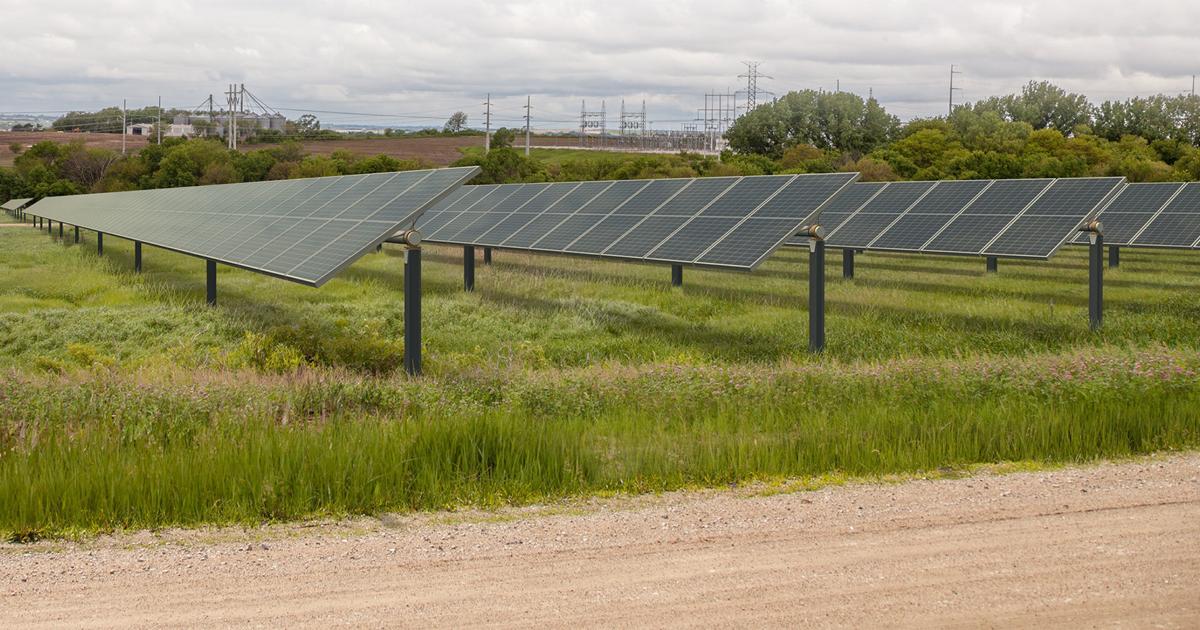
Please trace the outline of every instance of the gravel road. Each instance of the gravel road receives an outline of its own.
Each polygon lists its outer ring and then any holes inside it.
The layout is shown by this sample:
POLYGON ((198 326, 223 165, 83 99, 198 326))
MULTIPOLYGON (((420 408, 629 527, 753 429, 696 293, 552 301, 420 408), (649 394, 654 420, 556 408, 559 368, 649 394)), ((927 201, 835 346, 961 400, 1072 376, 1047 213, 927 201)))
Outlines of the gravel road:
POLYGON ((291 525, 124 534, 78 543, 44 542, 33 545, 0 545, 0 627, 427 626, 868 626, 1200 627, 1200 453, 1041 472, 830 487, 815 491, 767 491, 762 487, 603 499, 484 513, 466 512, 291 525))

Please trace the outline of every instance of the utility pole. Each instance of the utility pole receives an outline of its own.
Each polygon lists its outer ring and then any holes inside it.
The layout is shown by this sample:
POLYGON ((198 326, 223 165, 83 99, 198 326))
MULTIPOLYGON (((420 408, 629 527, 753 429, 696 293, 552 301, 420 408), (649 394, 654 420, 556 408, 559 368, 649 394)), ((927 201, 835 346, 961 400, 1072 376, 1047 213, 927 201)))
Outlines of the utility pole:
POLYGON ((531 136, 530 134, 531 112, 531 97, 527 95, 527 103, 525 107, 526 112, 525 117, 525 156, 530 157, 530 140, 531 136))
POLYGON ((743 61, 742 63, 747 66, 747 72, 739 77, 747 79, 747 90, 746 111, 747 113, 755 109, 757 105, 757 98, 758 94, 757 81, 760 77, 762 78, 773 79, 773 77, 759 74, 758 68, 761 62, 755 61, 743 61))
POLYGON ((485 154, 490 152, 490 138, 491 136, 490 127, 491 109, 490 94, 488 92, 487 98, 484 104, 485 106, 485 154))
POLYGON ((122 127, 121 131, 122 139, 122 156, 126 155, 126 144, 127 122, 127 99, 123 99, 122 112, 122 127))
POLYGON ((1195 98, 1196 82, 1196 75, 1194 74, 1193 73, 1192 78, 1191 96, 1195 98))
POLYGON ((948 116, 953 114, 954 101, 953 100, 954 92, 962 89, 954 87, 954 76, 957 74, 961 74, 961 72, 956 70, 956 67, 953 63, 950 67, 949 103, 948 116))
POLYGON ((156 128, 157 134, 157 144, 161 146, 162 130, 161 126, 162 124, 162 116, 161 95, 158 98, 158 107, 156 128))

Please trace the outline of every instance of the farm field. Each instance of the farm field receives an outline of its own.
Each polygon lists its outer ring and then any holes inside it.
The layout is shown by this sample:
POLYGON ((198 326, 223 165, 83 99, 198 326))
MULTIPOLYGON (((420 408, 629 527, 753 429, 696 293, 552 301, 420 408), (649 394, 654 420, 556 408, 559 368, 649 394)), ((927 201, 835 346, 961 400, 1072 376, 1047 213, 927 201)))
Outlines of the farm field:
MULTIPOLYGON (((462 157, 465 151, 482 149, 484 142, 483 136, 390 138, 381 136, 377 138, 351 138, 331 140, 314 140, 300 142, 306 153, 325 156, 341 151, 367 156, 382 154, 399 159, 419 159, 435 166, 446 166, 462 157)), ((81 140, 86 146, 121 151, 121 136, 117 134, 85 133, 63 133, 45 131, 41 132, 0 132, 0 167, 12 166, 16 155, 8 146, 15 142, 26 148, 38 142, 47 141, 67 143, 81 140)), ((607 156, 625 157, 631 153, 583 150, 576 149, 577 140, 571 138, 534 136, 534 143, 538 145, 563 145, 563 149, 536 148, 532 150, 533 157, 553 164, 568 159, 607 156)), ((143 136, 126 136, 127 150, 132 154, 148 144, 149 139, 143 136)), ((249 151, 267 148, 273 145, 258 143, 242 143, 238 149, 249 151)), ((523 136, 517 144, 522 147, 523 136)))
POLYGON ((88 231, 81 246, 65 245, 29 227, 0 228, 0 486, 0 530, 14 540, 111 529, 262 521, 383 512, 530 503, 580 495, 651 491, 767 480, 904 474, 1001 462, 1035 466, 1200 447, 1200 259, 1189 253, 1124 250, 1122 267, 1106 276, 1106 321, 1102 333, 1088 332, 1086 250, 1068 250, 1050 262, 1001 262, 999 275, 985 275, 980 259, 871 254, 858 257, 856 280, 836 279, 837 254, 830 255, 828 350, 822 357, 807 354, 806 253, 786 249, 752 275, 686 270, 683 289, 670 288, 669 268, 499 251, 494 266, 478 266, 475 293, 462 292, 461 248, 427 247, 424 275, 425 378, 411 380, 400 371, 402 257, 398 247, 367 257, 317 291, 243 271, 220 268, 217 308, 203 307, 203 264, 195 259, 147 247, 143 275, 132 274, 132 243, 107 238, 102 261, 88 231))
MULTIPOLYGON (((25 149, 34 144, 45 141, 64 143, 82 141, 87 147, 102 148, 120 152, 123 138, 118 134, 94 133, 61 133, 52 131, 30 132, 19 132, 5 131, 0 133, 0 167, 11 167, 17 154, 12 152, 10 145, 17 142, 25 149)), ((127 151, 132 154, 139 150, 147 144, 149 139, 144 136, 131 136, 125 136, 127 151)))

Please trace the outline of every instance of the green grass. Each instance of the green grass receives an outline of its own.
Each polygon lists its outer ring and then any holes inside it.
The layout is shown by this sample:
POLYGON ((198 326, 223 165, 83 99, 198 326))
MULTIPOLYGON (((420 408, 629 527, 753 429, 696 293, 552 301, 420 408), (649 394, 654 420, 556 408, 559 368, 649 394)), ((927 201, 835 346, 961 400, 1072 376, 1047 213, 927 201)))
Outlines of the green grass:
POLYGON ((0 530, 17 539, 116 528, 237 522, 539 501, 591 492, 642 491, 786 477, 904 473, 993 462, 1067 462, 1200 447, 1200 259, 1188 253, 1124 250, 1121 268, 1106 274, 1106 320, 1102 333, 1088 332, 1086 251, 1069 249, 1050 262, 1001 262, 999 275, 984 275, 982 259, 860 254, 854 281, 837 278, 838 254, 830 255, 828 351, 818 358, 807 353, 806 253, 784 250, 753 275, 687 269, 683 289, 671 289, 666 267, 497 251, 494 266, 478 266, 475 293, 462 292, 460 249, 427 247, 424 280, 426 378, 413 380, 397 371, 403 353, 401 252, 370 255, 319 290, 221 267, 217 309, 203 306, 203 263, 188 257, 146 247, 143 274, 132 274, 132 244, 110 237, 99 259, 90 232, 81 246, 63 245, 29 228, 0 228, 0 530))

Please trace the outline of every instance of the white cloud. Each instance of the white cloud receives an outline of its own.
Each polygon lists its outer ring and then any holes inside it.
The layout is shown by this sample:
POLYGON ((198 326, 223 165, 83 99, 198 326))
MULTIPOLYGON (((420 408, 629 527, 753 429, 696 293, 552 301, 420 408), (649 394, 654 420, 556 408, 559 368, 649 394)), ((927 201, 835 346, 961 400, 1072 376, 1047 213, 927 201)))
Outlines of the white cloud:
POLYGON ((151 103, 161 94, 165 103, 189 107, 233 82, 243 82, 267 103, 277 107, 412 114, 392 124, 422 124, 461 108, 477 120, 485 93, 493 93, 502 125, 518 123, 526 93, 534 94, 535 123, 569 128, 583 98, 616 111, 622 98, 634 104, 646 99, 651 119, 680 120, 694 115, 704 92, 741 88, 742 59, 762 59, 764 72, 776 78, 761 85, 775 92, 841 86, 864 94, 869 88, 891 111, 905 117, 940 113, 944 109, 948 64, 959 64, 963 99, 1013 92, 1029 79, 1048 79, 1098 100, 1188 89, 1200 53, 1200 41, 1191 32, 1200 21, 1200 3, 1179 1, 1148 3, 1067 0, 850 2, 761 0, 739 2, 612 0, 602 3, 576 1, 371 0, 259 2, 181 0, 165 3, 0 0, 7 35, 0 42, 0 111, 59 110, 98 107, 120 102, 151 103))

